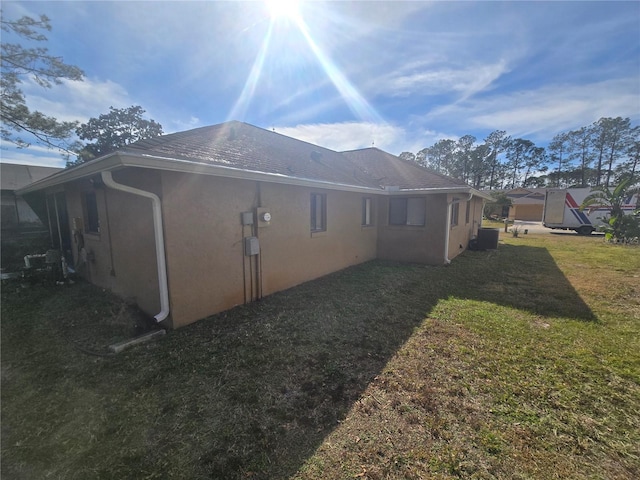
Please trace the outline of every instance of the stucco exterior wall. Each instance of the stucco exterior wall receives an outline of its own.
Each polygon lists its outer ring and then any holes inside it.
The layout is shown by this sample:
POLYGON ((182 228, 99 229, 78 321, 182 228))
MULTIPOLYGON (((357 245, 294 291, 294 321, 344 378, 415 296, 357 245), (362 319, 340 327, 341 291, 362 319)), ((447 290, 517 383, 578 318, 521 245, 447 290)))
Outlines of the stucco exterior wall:
MULTIPOLYGON (((458 225, 451 226, 449 241, 448 258, 452 259, 467 249, 470 239, 477 235, 478 228, 481 224, 483 203, 482 199, 474 197, 469 201, 469 219, 467 223, 466 215, 467 201, 465 196, 459 203, 458 225)), ((448 201, 452 201, 451 195, 448 201)))
POLYGON ((424 226, 403 226, 389 225, 389 197, 383 197, 380 202, 378 218, 379 229, 377 250, 379 258, 388 260, 423 263, 434 265, 443 264, 447 208, 447 195, 432 194, 423 196, 426 200, 426 217, 424 226))
POLYGON ((362 226, 362 198, 367 197, 372 199, 372 210, 376 212, 377 204, 375 196, 331 190, 313 189, 272 184, 261 184, 261 206, 268 208, 273 217, 269 226, 257 229, 261 244, 263 289, 263 294, 269 294, 356 264, 376 258, 377 226, 362 226), (325 232, 310 233, 310 196, 312 192, 326 195, 327 224, 325 232))
POLYGON ((376 228, 361 226, 362 194, 197 175, 163 172, 163 201, 170 295, 173 327, 179 327, 226 309, 376 257, 376 228), (326 194, 327 228, 325 232, 310 233, 310 196, 312 192, 326 194), (268 225, 260 226, 254 214, 255 226, 241 225, 242 212, 255 212, 258 207, 272 215, 268 225), (260 256, 245 256, 243 237, 258 236, 260 247, 260 256))
MULTIPOLYGON (((102 186, 95 188, 88 179, 67 184, 65 190, 70 222, 69 228, 73 238, 73 217, 84 219, 83 192, 95 191, 100 225, 100 233, 83 233, 85 248, 88 255, 88 261, 78 269, 78 273, 97 285, 111 290, 122 297, 133 299, 142 310, 149 315, 156 315, 160 309, 155 244, 151 204, 150 200, 102 186)), ((150 191, 159 191, 159 174, 151 170, 128 169, 114 173, 114 179, 118 182, 150 191)), ((78 264, 78 244, 74 242, 73 246, 74 264, 78 264)))

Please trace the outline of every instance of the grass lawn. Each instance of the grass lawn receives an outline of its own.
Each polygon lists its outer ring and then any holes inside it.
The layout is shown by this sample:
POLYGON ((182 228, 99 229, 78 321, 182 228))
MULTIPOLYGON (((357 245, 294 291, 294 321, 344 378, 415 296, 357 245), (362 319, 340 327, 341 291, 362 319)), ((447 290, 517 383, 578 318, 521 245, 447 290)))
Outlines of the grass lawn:
POLYGON ((446 268, 373 261, 212 317, 115 356, 103 355, 105 345, 132 334, 136 317, 130 308, 104 291, 80 282, 64 287, 2 283, 2 479, 212 478, 217 479, 364 479, 483 478, 640 479, 640 248, 604 244, 601 237, 581 237, 573 234, 512 236, 502 233, 497 252, 465 252, 446 268))

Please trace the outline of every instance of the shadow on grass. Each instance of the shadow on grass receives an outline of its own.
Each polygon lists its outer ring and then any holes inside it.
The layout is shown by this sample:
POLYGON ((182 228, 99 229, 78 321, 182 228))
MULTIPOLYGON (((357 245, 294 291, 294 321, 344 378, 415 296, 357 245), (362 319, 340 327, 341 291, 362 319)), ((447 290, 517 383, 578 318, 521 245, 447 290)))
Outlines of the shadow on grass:
POLYGON ((446 268, 373 261, 271 296, 258 303, 239 307, 176 331, 161 340, 113 357, 89 360, 63 343, 50 343, 49 319, 57 309, 75 307, 41 299, 35 312, 20 310, 30 321, 28 336, 12 329, 11 311, 3 312, 3 369, 13 373, 3 384, 3 452, 2 473, 8 477, 105 478, 287 478, 295 474, 352 407, 372 381, 441 300, 452 297, 480 300, 544 315, 590 321, 596 319, 544 248, 504 245, 496 252, 466 252, 446 268), (22 342, 43 342, 26 349, 22 342), (42 404, 47 404, 46 417, 39 411, 42 404), (24 391, 33 407, 25 407, 24 391), (27 352, 47 352, 36 356, 27 352))

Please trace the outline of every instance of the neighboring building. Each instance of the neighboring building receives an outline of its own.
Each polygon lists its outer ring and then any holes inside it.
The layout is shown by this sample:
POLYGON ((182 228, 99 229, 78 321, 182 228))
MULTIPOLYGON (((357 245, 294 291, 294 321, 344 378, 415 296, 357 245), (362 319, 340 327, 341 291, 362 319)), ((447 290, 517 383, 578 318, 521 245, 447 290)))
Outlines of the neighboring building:
POLYGON ((505 191, 506 196, 511 200, 512 204, 509 208, 508 217, 511 220, 532 221, 541 222, 543 216, 546 188, 524 188, 520 187, 514 189, 505 191))
POLYGON ((463 183, 435 173, 374 148, 340 153, 240 122, 226 123, 140 141, 113 153, 59 173, 21 191, 37 212, 58 212, 50 222, 60 225, 59 242, 79 272, 92 282, 125 297, 134 298, 141 309, 176 328, 230 308, 362 262, 378 258, 437 265, 444 264, 464 250, 481 225, 483 200, 491 198, 463 183))
POLYGON ((14 192, 19 189, 29 185, 34 182, 41 180, 61 170, 60 168, 45 167, 7 163, 1 162, 0 167, 1 199, 1 221, 2 229, 16 229, 22 226, 42 225, 40 219, 27 203, 14 192))

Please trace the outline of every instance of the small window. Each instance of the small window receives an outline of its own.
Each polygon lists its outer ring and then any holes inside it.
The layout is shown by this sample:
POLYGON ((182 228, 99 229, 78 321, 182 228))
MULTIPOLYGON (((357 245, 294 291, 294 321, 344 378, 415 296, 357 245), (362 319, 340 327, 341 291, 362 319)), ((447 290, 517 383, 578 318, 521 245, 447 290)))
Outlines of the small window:
POLYGON ((451 211, 451 227, 456 226, 458 225, 459 215, 459 199, 455 198, 453 200, 451 211))
POLYGON ((314 232, 326 231, 326 194, 318 194, 312 193, 310 199, 310 223, 311 231, 314 232))
POLYGON ((389 225, 400 225, 425 226, 426 203, 424 198, 391 198, 389 205, 389 225))
POLYGON ((100 233, 100 225, 98 213, 96 194, 95 192, 88 192, 83 195, 85 230, 86 233, 100 233))
POLYGON ((465 224, 468 224, 470 221, 470 213, 471 201, 467 201, 466 204, 465 220, 465 224))
POLYGON ((372 217, 371 204, 372 206, 371 198, 363 198, 362 205, 362 226, 368 226, 372 225, 372 217))

